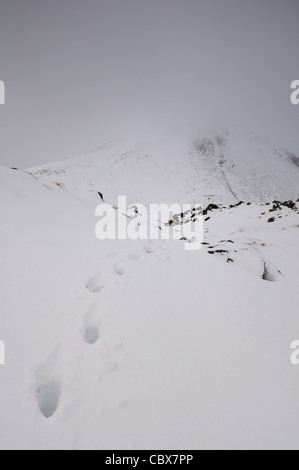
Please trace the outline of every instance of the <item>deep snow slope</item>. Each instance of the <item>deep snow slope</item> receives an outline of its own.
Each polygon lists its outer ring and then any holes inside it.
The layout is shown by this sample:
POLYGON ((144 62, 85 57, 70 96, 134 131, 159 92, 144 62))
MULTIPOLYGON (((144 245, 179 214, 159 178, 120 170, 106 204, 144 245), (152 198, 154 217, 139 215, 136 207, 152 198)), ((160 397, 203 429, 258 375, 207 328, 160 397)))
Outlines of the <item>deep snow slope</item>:
MULTIPOLYGON (((95 223, 94 210, 99 198, 94 189, 105 191, 109 199, 130 186, 130 197, 150 197, 148 190, 156 184, 158 197, 175 197, 171 185, 163 185, 152 165, 147 166, 152 173, 143 174, 148 163, 145 156, 140 170, 134 155, 119 157, 112 145, 106 152, 104 163, 99 161, 98 154, 65 163, 37 175, 38 179, 29 174, 0 167, 1 268, 0 273, 0 338, 6 345, 6 366, 0 366, 0 449, 177 449, 298 448, 299 388, 299 369, 290 364, 290 343, 299 338, 298 285, 299 218, 297 206, 246 204, 231 208, 222 200, 223 206, 205 216, 205 246, 198 252, 185 252, 183 242, 159 241, 98 241, 94 236, 95 223), (125 170, 126 159, 149 185, 143 185, 135 176, 133 190, 130 170, 125 170), (109 183, 103 171, 108 160, 111 164, 109 183)), ((224 184, 211 189, 230 200, 229 192, 224 184)), ((276 164, 289 164, 269 150, 276 164)), ((220 169, 215 181, 221 182, 220 169)), ((180 182, 185 175, 178 172, 180 182)))
POLYGON ((299 167, 297 157, 279 149, 275 149, 268 143, 249 132, 221 130, 217 132, 209 132, 200 137, 195 133, 187 135, 178 134, 156 142, 150 142, 138 145, 127 142, 111 142, 88 154, 62 162, 49 164, 30 170, 34 175, 43 181, 62 184, 69 190, 101 191, 108 202, 114 202, 119 195, 126 195, 132 202, 164 202, 207 203, 211 201, 224 204, 230 204, 241 200, 255 202, 265 202, 277 199, 281 200, 296 199, 298 195, 299 167))

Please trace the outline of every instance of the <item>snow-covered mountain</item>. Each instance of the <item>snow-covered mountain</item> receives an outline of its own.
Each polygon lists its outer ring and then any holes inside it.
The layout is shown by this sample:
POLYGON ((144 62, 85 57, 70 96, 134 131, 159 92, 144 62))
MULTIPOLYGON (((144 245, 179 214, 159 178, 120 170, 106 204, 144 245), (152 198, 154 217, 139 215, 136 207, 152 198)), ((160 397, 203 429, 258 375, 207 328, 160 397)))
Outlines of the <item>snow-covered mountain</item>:
POLYGON ((0 273, 0 340, 5 342, 6 366, 0 366, 0 449, 290 449, 297 449, 299 369, 290 364, 290 342, 299 338, 298 291, 298 169, 296 157, 276 150, 252 136, 234 137, 224 132, 204 138, 168 141, 134 147, 111 143, 88 155, 35 169, 28 172, 0 167, 1 268, 0 273), (101 201, 97 191, 102 192, 107 202, 114 202, 118 195, 126 195, 131 202, 217 202, 220 206, 206 212, 204 229, 205 237, 202 251, 186 252, 182 241, 98 241, 95 236, 95 207, 101 201), (245 204, 235 204, 241 198, 245 204))
POLYGON ((225 204, 232 204, 242 200, 248 202, 265 202, 276 199, 283 200, 298 198, 299 166, 299 159, 285 151, 275 148, 252 133, 242 131, 232 132, 222 130, 218 132, 209 132, 202 137, 179 134, 165 140, 138 145, 125 142, 111 142, 88 154, 62 162, 47 165, 31 170, 34 175, 43 181, 64 185, 68 190, 101 191, 107 201, 113 201, 120 195, 125 195, 133 202, 193 202, 206 204, 210 202, 225 204))

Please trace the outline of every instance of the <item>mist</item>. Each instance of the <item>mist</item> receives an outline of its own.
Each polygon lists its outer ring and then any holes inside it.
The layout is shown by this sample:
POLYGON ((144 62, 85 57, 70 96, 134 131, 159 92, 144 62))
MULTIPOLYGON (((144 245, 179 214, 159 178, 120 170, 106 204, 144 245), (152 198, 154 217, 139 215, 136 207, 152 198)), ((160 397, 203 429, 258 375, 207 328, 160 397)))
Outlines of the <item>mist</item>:
POLYGON ((298 19, 299 5, 297 0, 208 0, 51 0, 0 0, 0 79, 5 82, 6 104, 0 107, 0 164, 25 168, 78 155, 98 146, 105 140, 129 135, 137 140, 143 135, 162 135, 172 129, 185 128, 191 125, 200 128, 219 123, 224 127, 236 122, 250 128, 279 145, 299 154, 299 138, 298 134, 299 108, 291 104, 291 83, 299 78, 296 58, 299 41, 298 19))

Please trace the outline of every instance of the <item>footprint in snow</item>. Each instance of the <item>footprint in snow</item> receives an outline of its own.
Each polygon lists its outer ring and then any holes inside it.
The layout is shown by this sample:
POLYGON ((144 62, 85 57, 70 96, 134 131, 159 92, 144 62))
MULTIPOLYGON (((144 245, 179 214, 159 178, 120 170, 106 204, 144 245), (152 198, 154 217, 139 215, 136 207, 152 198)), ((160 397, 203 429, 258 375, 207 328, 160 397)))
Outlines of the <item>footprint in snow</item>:
POLYGON ((100 337, 100 327, 99 312, 97 302, 95 302, 90 308, 86 315, 83 325, 82 333, 84 341, 88 344, 91 345, 95 344, 99 339, 100 337))
POLYGON ((57 348, 51 355, 46 362, 38 367, 35 373, 35 397, 40 411, 45 418, 49 419, 54 415, 58 408, 62 392, 62 382, 58 364, 59 362, 59 356, 57 348))
POLYGON ((272 282, 276 282, 279 278, 279 274, 281 277, 282 275, 281 271, 275 268, 264 261, 264 269, 263 273, 262 278, 264 281, 272 282))
POLYGON ((99 293, 104 289, 105 285, 102 279, 101 273, 89 279, 85 285, 88 290, 92 293, 99 293))
POLYGON ((87 326, 84 333, 84 339, 87 344, 91 345, 95 344, 98 340, 100 336, 99 330, 97 326, 93 325, 89 325, 91 326, 87 326))
POLYGON ((39 408, 44 417, 48 419, 54 415, 58 407, 59 401, 61 394, 61 381, 58 379, 53 378, 53 379, 47 381, 43 381, 36 389, 36 397, 39 408))
POLYGON ((128 409, 129 405, 129 401, 127 400, 123 400, 119 401, 116 405, 116 408, 119 410, 123 410, 123 411, 128 409))
POLYGON ((150 254, 149 255, 154 253, 154 249, 150 246, 145 246, 143 249, 143 250, 146 254, 150 254))
POLYGON ((125 270, 123 266, 116 264, 114 267, 114 272, 119 276, 123 276, 125 274, 125 270))

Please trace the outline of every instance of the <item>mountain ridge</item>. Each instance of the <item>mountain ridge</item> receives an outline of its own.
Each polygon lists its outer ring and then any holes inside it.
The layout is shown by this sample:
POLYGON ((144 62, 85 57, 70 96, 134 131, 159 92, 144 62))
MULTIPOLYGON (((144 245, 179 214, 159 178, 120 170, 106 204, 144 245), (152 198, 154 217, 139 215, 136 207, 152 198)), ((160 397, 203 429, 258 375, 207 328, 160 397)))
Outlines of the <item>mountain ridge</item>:
POLYGON ((172 139, 137 145, 124 142, 111 142, 87 154, 60 162, 43 165, 27 170, 37 178, 48 183, 63 185, 72 191, 94 191, 99 190, 104 194, 107 201, 114 202, 119 195, 126 195, 132 203, 137 202, 151 203, 164 202, 178 202, 232 204, 241 201, 263 203, 275 200, 296 200, 299 195, 298 187, 299 175, 299 159, 290 152, 276 148, 252 133, 221 130, 220 132, 212 131, 199 138, 176 136, 172 139))

